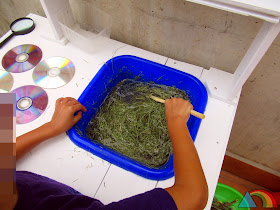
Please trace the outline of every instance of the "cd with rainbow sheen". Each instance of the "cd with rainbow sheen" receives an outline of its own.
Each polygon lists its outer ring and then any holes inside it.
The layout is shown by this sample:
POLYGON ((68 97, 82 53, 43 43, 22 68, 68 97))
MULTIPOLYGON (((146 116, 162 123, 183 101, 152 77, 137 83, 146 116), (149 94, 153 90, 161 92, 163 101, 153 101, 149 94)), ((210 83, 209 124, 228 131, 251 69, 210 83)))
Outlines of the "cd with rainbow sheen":
POLYGON ((57 88, 63 86, 69 82, 74 76, 75 72, 75 67, 72 61, 66 58, 62 57, 53 57, 44 60, 39 63, 36 67, 33 72, 33 79, 36 84, 41 87, 46 88, 57 88))
POLYGON ((47 106, 48 102, 48 96, 46 92, 41 88, 37 86, 31 85, 26 85, 28 86, 24 86, 17 88, 10 93, 16 93, 16 120, 17 124, 24 124, 32 121, 38 118, 45 110, 47 106))
POLYGON ((40 48, 38 46, 30 44, 23 44, 25 45, 20 45, 13 48, 7 52, 4 56, 2 60, 2 65, 4 69, 11 73, 19 73, 27 71, 35 67, 40 61, 42 57, 42 52, 40 48))
POLYGON ((8 72, 4 70, 0 69, 0 93, 6 93, 10 91, 13 85, 14 81, 12 75, 8 72))

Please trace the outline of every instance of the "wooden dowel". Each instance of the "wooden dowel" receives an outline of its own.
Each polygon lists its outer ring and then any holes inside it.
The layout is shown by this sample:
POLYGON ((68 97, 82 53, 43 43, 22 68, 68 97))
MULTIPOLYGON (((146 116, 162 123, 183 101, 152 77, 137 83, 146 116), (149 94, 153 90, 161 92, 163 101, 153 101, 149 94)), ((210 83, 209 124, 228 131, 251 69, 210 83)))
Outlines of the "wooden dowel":
MULTIPOLYGON (((205 117, 205 115, 194 110, 192 110, 191 109, 190 114, 200 119, 204 119, 205 117)), ((150 98, 156 101, 161 103, 165 103, 165 100, 154 96, 150 95, 150 98)))

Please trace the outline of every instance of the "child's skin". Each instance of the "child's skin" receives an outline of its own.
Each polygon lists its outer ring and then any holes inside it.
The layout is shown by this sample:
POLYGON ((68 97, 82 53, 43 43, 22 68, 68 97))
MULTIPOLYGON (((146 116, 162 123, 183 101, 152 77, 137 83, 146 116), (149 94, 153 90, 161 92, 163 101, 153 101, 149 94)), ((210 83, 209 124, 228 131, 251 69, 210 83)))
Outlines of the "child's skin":
POLYGON ((85 112, 87 111, 86 108, 75 99, 70 97, 62 98, 57 99, 55 107, 55 111, 51 120, 51 121, 34 130, 27 133, 21 136, 16 139, 16 158, 18 159, 27 153, 36 146, 46 140, 61 134, 67 131, 81 119, 82 115, 82 111, 85 112), (79 111, 75 117, 73 114, 79 111))
MULTIPOLYGON (((175 184, 171 187, 165 189, 172 197, 179 209, 195 209, 193 210, 203 209, 206 205, 208 198, 208 189, 204 174, 201 166, 200 161, 186 124, 189 118, 190 114, 189 114, 193 107, 190 103, 182 99, 176 98, 171 99, 166 99, 165 106, 168 131, 172 142, 174 160, 175 184)), ((74 98, 67 97, 65 98, 61 98, 56 101, 56 106, 54 114, 51 121, 34 130, 23 135, 17 138, 16 143, 16 154, 18 159, 42 142, 48 139, 56 136, 68 130, 80 120, 82 116, 82 111, 86 113, 87 109, 74 98), (79 111, 79 113, 75 116, 73 114, 79 111)), ((16 205, 16 197, 13 202, 8 205, 7 201, 5 206, 10 207, 16 205)), ((0 200, 0 208, 1 206, 1 198, 0 200)), ((4 204, 2 200, 2 208, 4 204)))
POLYGON ((208 198, 208 189, 207 184, 200 162, 198 155, 189 132, 188 128, 186 124, 190 116, 190 112, 194 107, 188 102, 182 99, 178 98, 174 98, 172 99, 167 99, 165 102, 165 108, 168 132, 172 142, 173 152, 175 180, 175 184, 171 187, 166 189, 173 198, 179 210, 180 209, 202 209, 206 206, 208 198))

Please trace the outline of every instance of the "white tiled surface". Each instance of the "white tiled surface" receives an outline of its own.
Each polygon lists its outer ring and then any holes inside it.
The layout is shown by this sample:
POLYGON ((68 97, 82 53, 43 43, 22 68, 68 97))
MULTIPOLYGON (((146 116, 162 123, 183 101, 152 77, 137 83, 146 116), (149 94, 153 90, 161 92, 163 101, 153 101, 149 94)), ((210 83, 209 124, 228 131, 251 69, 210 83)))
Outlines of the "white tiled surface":
MULTIPOLYGON (((17 170, 25 170, 44 175, 68 185, 86 195, 97 198, 106 204, 115 201, 153 189, 155 187, 168 187, 173 184, 174 178, 167 180, 158 182, 145 179, 109 163, 75 146, 64 133, 56 138, 46 141, 34 149, 22 159, 17 162, 17 170)), ((85 53, 70 43, 65 46, 62 46, 42 38, 41 35, 49 33, 50 28, 46 19, 36 15, 31 14, 31 18, 36 22, 36 28, 32 33, 22 36, 15 37, 3 47, 0 53, 1 58, 8 50, 18 45, 25 43, 39 45, 43 52, 43 59, 55 56, 61 56, 66 57, 73 61, 76 68, 76 72, 74 77, 70 83, 58 89, 45 89, 49 97, 49 104, 44 114, 34 121, 23 125, 17 125, 17 136, 27 132, 41 125, 50 120, 53 113, 55 100, 60 97, 67 96, 78 98, 81 93, 105 62, 115 56, 129 54, 148 59, 191 74, 200 79, 204 82, 207 78, 207 73, 205 77, 203 72, 207 71, 200 67, 178 61, 162 56, 113 40, 105 38, 99 42, 103 45, 103 49, 92 54, 85 53)), ((209 200, 206 209, 210 209, 211 202, 214 194, 227 144, 232 126, 237 105, 231 105, 209 97, 205 113, 206 117, 202 122, 195 143, 206 177, 209 188, 209 200)), ((20 74, 13 74, 15 82, 13 89, 23 85, 34 85, 32 78, 32 71, 28 71, 20 74)))

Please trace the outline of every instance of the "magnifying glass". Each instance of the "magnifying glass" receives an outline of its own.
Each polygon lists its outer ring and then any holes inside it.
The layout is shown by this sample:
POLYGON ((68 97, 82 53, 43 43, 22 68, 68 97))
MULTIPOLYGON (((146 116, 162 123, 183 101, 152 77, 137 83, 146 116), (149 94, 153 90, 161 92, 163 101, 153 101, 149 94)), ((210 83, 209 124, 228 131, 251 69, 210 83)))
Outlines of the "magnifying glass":
POLYGON ((24 18, 20 18, 12 22, 10 26, 10 30, 6 35, 6 36, 1 39, 0 42, 0 48, 6 44, 14 35, 23 35, 29 33, 34 30, 35 26, 35 24, 33 20, 29 18, 25 17, 24 18))

